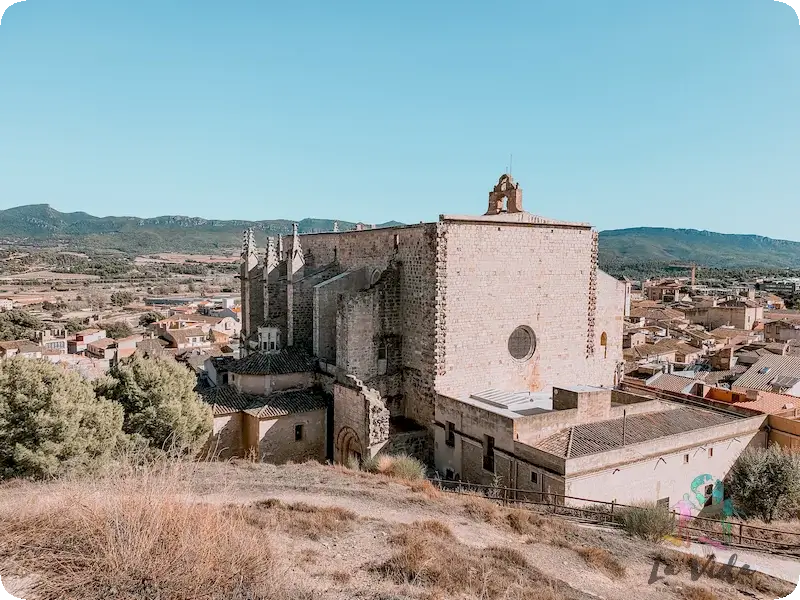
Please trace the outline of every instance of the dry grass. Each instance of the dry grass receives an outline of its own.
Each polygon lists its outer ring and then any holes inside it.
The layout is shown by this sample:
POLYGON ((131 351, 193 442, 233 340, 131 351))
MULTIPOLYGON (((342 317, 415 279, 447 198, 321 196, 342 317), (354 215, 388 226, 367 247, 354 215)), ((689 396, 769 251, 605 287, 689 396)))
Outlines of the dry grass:
POLYGON ((528 510, 502 507, 480 495, 467 494, 460 499, 464 512, 470 518, 500 527, 507 527, 517 534, 531 536, 525 542, 530 543, 540 543, 547 544, 562 548, 571 548, 582 539, 576 528, 562 520, 548 519, 533 511, 528 510))
POLYGON ((794 591, 795 586, 779 579, 751 570, 746 570, 736 566, 732 567, 716 563, 707 558, 703 558, 675 551, 660 549, 651 556, 668 567, 667 575, 684 575, 694 574, 708 580, 722 581, 743 588, 766 594, 770 597, 783 597, 794 591))
POLYGON ((375 474, 381 474, 393 478, 405 481, 420 481, 425 479, 426 475, 426 468, 421 462, 414 458, 406 455, 378 455, 364 461, 361 466, 364 471, 375 474))
POLYGON ((685 600, 719 600, 719 597, 712 591, 706 588, 695 586, 685 586, 680 593, 681 597, 685 600))
POLYGON ((310 598, 305 592, 285 586, 277 569, 269 537, 248 522, 243 512, 216 506, 187 502, 177 476, 162 471, 118 478, 106 478, 96 482, 59 482, 46 487, 30 484, 23 503, 13 501, 14 489, 0 502, 0 529, 3 533, 0 549, 0 559, 23 571, 37 574, 35 593, 39 600, 63 598, 92 600, 111 597, 128 599, 153 598, 259 599, 310 598))
POLYGON ((324 536, 339 534, 347 531, 358 518, 354 512, 340 507, 320 507, 302 503, 287 504, 275 499, 260 500, 243 509, 229 506, 229 510, 241 511, 244 517, 250 525, 268 531, 280 530, 293 535, 301 535, 313 540, 317 540, 324 536))
POLYGON ((604 571, 614 578, 621 578, 625 576, 626 570, 624 566, 613 556, 605 549, 594 547, 585 547, 575 550, 585 561, 589 566, 600 569, 604 571))
POLYGON ((580 597, 565 585, 548 578, 530 565, 522 553, 512 548, 489 547, 481 550, 465 546, 449 536, 442 536, 432 530, 430 522, 417 523, 399 526, 389 540, 395 549, 389 559, 374 567, 377 572, 396 583, 423 587, 429 590, 433 597, 449 598, 466 596, 488 600, 565 600, 580 597))

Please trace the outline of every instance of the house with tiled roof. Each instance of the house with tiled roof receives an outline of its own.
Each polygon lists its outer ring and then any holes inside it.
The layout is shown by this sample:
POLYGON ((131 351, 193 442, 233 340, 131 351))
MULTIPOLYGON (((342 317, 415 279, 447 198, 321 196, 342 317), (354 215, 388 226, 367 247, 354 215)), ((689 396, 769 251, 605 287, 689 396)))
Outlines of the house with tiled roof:
POLYGON ((42 358, 45 348, 29 340, 13 340, 11 341, 0 341, 0 359, 6 358, 10 358, 14 356, 21 356, 29 358, 42 358))
POLYGON ((331 395, 325 392, 317 368, 317 361, 301 348, 292 346, 270 353, 254 353, 240 359, 221 356, 205 359, 205 372, 208 385, 199 389, 199 393, 212 408, 214 419, 213 433, 208 445, 208 452, 223 458, 253 454, 268 462, 279 463, 291 460, 297 462, 312 459, 324 461, 327 453, 327 428, 331 395))
POLYGON ((200 328, 183 328, 179 329, 168 329, 161 336, 169 342, 169 347, 181 350, 196 348, 209 347, 212 343, 208 338, 208 334, 200 328))
POLYGON ((779 393, 791 396, 800 396, 800 356, 781 356, 770 354, 760 357, 750 368, 733 383, 732 390, 756 390, 779 393))

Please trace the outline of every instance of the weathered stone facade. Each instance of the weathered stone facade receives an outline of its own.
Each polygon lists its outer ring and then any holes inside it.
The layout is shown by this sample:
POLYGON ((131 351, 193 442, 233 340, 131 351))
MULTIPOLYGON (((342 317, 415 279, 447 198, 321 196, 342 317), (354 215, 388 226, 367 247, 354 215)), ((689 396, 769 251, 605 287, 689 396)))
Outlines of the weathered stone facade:
POLYGON ((522 211, 522 189, 506 174, 491 191, 485 216, 441 216, 438 222, 390 228, 299 235, 295 231, 285 253, 279 240, 276 263, 267 269, 253 263, 249 241, 243 249, 243 301, 249 316, 242 335, 246 341, 263 323, 280 329, 282 343, 302 346, 321 360, 321 370, 337 373, 334 436, 338 461, 343 459, 339 447, 360 455, 369 454, 378 442, 370 437, 362 408, 351 408, 348 403, 363 404, 363 391, 355 391, 346 377, 353 376, 375 392, 391 418, 413 419, 432 435, 436 392, 455 394, 492 387, 512 391, 543 391, 577 382, 612 387, 622 359, 622 329, 626 285, 597 270, 597 235, 589 225, 551 221, 522 211))

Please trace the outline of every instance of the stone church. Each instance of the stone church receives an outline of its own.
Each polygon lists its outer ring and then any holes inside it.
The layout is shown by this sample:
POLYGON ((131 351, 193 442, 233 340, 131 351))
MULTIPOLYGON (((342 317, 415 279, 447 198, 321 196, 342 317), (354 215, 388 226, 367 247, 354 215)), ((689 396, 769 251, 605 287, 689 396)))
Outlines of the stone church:
POLYGON ((279 358, 288 354, 308 356, 315 367, 314 384, 334 399, 325 433, 328 457, 341 462, 389 451, 405 451, 429 458, 432 454, 436 393, 456 397, 488 388, 513 392, 549 392, 554 387, 580 384, 615 387, 621 374, 623 321, 627 285, 598 270, 598 236, 589 224, 555 221, 524 211, 521 186, 504 173, 488 195, 488 207, 483 215, 441 215, 437 222, 377 229, 364 229, 299 235, 296 226, 290 238, 267 238, 265 251, 259 253, 252 229, 244 233, 241 271, 242 361, 253 361, 252 354, 274 356, 274 364, 289 364, 279 358))

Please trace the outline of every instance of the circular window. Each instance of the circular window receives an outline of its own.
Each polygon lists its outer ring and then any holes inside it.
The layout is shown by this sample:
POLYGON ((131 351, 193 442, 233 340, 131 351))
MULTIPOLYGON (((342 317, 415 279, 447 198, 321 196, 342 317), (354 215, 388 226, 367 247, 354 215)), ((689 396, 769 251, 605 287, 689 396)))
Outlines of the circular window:
POLYGON ((523 361, 529 359, 535 351, 536 347, 536 337, 533 331, 528 326, 518 326, 512 333, 509 338, 508 345, 509 352, 514 359, 523 361))

